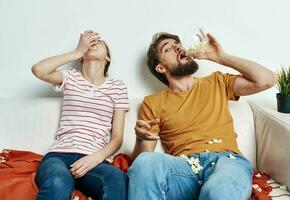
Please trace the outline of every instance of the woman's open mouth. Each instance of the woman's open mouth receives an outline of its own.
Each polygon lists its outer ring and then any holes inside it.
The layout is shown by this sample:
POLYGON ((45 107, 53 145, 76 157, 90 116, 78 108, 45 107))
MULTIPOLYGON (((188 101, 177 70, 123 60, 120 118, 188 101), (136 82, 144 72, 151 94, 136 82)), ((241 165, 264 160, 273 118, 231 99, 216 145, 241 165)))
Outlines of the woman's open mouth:
POLYGON ((98 49, 98 46, 101 46, 105 44, 100 40, 93 40, 95 41, 92 41, 96 43, 89 48, 92 49, 98 49))

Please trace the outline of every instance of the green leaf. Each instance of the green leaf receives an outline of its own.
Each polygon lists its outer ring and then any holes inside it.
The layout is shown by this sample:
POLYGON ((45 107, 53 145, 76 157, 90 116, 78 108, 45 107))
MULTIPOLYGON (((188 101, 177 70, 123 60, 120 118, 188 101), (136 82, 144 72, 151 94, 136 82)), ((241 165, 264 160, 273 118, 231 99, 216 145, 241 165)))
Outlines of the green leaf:
POLYGON ((290 67, 286 68, 282 66, 281 70, 278 73, 278 78, 277 83, 279 91, 280 92, 282 96, 290 96, 290 67))

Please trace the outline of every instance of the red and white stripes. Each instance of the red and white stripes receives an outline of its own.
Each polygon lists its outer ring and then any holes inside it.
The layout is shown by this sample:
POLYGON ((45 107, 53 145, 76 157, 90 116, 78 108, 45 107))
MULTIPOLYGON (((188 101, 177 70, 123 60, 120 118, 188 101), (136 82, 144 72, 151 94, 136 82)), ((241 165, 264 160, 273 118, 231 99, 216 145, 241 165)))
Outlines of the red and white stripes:
POLYGON ((54 90, 63 92, 63 104, 59 128, 56 134, 56 140, 51 147, 49 151, 60 152, 64 152, 88 154, 92 154, 105 147, 110 140, 112 125, 112 121, 114 110, 129 110, 127 88, 123 81, 107 78, 103 84, 97 87, 85 80, 80 72, 73 69, 66 71, 62 71, 63 75, 63 84, 54 86, 54 90))

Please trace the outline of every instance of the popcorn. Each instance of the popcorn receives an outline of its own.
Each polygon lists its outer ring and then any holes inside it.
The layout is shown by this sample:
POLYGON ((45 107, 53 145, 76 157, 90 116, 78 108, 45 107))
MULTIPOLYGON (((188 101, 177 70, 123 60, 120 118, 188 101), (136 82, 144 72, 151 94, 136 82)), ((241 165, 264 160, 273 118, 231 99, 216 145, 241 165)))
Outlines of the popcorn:
POLYGON ((203 168, 200 164, 199 162, 200 162, 198 158, 194 158, 194 157, 189 158, 185 155, 184 156, 183 154, 179 156, 184 159, 185 159, 188 164, 190 165, 191 169, 194 173, 198 174, 203 168))
POLYGON ((1 155, 0 159, 0 163, 5 163, 6 162, 5 157, 2 157, 1 155))
POLYGON ((254 176, 257 178, 262 178, 262 175, 259 173, 258 173, 254 176))
POLYGON ((230 154, 229 153, 229 158, 235 160, 236 158, 234 155, 230 154))
POLYGON ((252 187, 258 191, 261 192, 262 190, 259 186, 258 184, 253 184, 252 187))
POLYGON ((205 40, 193 45, 188 49, 186 55, 187 53, 187 56, 194 58, 198 57, 202 55, 206 52, 208 44, 209 43, 205 40))
POLYGON ((72 199, 75 200, 79 200, 79 196, 76 196, 72 199))
POLYGON ((189 159, 186 155, 182 154, 181 153, 180 157, 186 160, 189 159))
POLYGON ((206 143, 208 144, 217 144, 222 143, 222 139, 218 139, 215 138, 211 139, 211 140, 206 143))
POLYGON ((197 158, 192 157, 190 158, 191 162, 195 165, 198 165, 199 161, 199 159, 197 158))

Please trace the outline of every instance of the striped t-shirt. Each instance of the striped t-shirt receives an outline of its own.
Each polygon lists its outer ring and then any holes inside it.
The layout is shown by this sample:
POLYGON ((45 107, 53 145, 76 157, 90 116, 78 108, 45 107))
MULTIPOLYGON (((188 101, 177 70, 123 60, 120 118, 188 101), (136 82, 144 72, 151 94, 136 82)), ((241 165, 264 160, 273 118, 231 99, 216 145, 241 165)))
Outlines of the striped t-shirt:
POLYGON ((92 154, 104 148, 109 142, 111 137, 112 121, 114 110, 129 110, 127 88, 124 82, 119 80, 114 80, 107 77, 104 83, 100 86, 96 86, 84 79, 80 71, 73 69, 62 71, 63 77, 63 83, 60 85, 55 85, 54 89, 59 92, 63 92, 63 101, 62 110, 59 127, 56 134, 56 139, 49 151, 58 152, 63 152, 87 154, 92 154))

